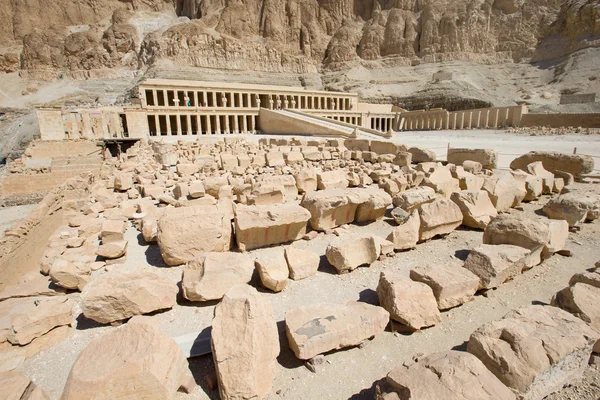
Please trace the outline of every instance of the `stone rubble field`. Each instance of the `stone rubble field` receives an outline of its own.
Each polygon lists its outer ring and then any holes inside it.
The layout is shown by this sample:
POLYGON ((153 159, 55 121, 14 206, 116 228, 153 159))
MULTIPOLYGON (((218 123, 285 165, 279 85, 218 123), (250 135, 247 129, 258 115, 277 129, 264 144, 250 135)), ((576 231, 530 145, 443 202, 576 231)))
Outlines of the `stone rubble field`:
POLYGON ((50 236, 34 271, 24 270, 18 282, 2 282, 0 293, 0 398, 35 399, 218 399, 288 398, 377 399, 526 399, 599 397, 600 391, 593 383, 577 392, 579 382, 589 382, 600 361, 600 252, 600 187, 582 181, 595 168, 592 157, 554 152, 529 152, 512 160, 510 171, 498 169, 498 153, 488 149, 449 148, 447 163, 437 162, 434 151, 386 141, 351 139, 262 138, 256 142, 227 138, 217 142, 138 143, 117 157, 107 156, 99 174, 76 177, 48 194, 23 221, 7 230, 1 240, 0 260, 13 254, 44 219, 62 213, 66 222, 50 236))

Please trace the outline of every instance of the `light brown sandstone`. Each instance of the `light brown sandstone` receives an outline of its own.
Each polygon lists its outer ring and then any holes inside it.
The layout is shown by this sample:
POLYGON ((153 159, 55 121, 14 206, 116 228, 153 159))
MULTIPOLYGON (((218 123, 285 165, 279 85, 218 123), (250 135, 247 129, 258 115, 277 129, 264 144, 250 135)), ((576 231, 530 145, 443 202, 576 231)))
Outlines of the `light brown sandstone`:
POLYGON ((48 332, 57 327, 71 324, 73 317, 73 309, 74 305, 73 301, 65 298, 52 298, 54 299, 44 300, 39 302, 36 307, 30 308, 24 312, 17 315, 12 319, 11 327, 7 336, 7 340, 14 345, 25 345, 48 332))
POLYGON ((401 224, 393 228, 392 232, 388 235, 387 240, 392 242, 396 251, 406 250, 414 248, 419 240, 420 226, 421 222, 418 211, 414 209, 407 218, 404 219, 401 224))
POLYGON ((484 244, 471 250, 465 262, 464 267, 480 278, 479 289, 490 289, 496 287, 519 274, 526 266, 526 259, 530 253, 528 249, 518 246, 506 244, 490 245, 484 244))
POLYGON ((442 320, 439 312, 437 303, 432 290, 429 286, 423 283, 414 281, 389 270, 381 273, 377 290, 379 300, 379 304, 389 312, 392 319, 399 322, 404 325, 413 330, 417 330, 437 324, 442 320))
POLYGON ((178 288, 176 284, 159 273, 149 269, 139 268, 127 269, 115 268, 104 274, 99 275, 87 285, 82 294, 81 308, 84 315, 88 318, 104 324, 127 319, 133 316, 171 308, 175 305, 178 288))
POLYGON ((160 330, 157 325, 146 317, 133 317, 127 324, 114 329, 94 340, 81 352, 72 367, 65 386, 61 399, 65 400, 106 399, 126 398, 167 400, 172 398, 181 385, 190 375, 187 361, 176 342, 160 330))
POLYGON ((275 375, 278 355, 280 351, 278 331, 273 311, 270 302, 259 294, 255 289, 247 285, 237 285, 229 289, 221 301, 215 308, 215 316, 212 324, 211 341, 212 352, 218 379, 220 398, 224 400, 231 399, 242 399, 261 398, 269 394, 275 375))
POLYGON ((79 262, 71 262, 61 258, 57 258, 53 262, 49 272, 49 276, 55 284, 66 289, 78 290, 81 291, 87 284, 91 278, 90 276, 91 272, 87 264, 79 262))
POLYGON ((205 301, 221 299, 224 295, 232 286, 250 282, 254 269, 254 262, 247 254, 229 252, 221 253, 217 252, 209 253, 200 254, 186 265, 183 272, 182 284, 183 294, 185 298, 191 301, 205 301))
POLYGON ((487 191, 494 206, 498 212, 506 212, 512 207, 515 202, 515 198, 518 188, 516 181, 510 173, 506 172, 495 171, 492 176, 486 176, 482 189, 487 191))
POLYGON ((518 246, 533 250, 541 246, 545 246, 550 240, 550 236, 547 224, 542 220, 516 215, 505 214, 497 217, 491 221, 484 231, 483 238, 483 243, 495 245, 500 244, 509 244, 518 246))
POLYGON ((574 191, 568 193, 562 194, 550 200, 543 208, 544 213, 551 219, 563 219, 567 221, 570 227, 578 226, 585 221, 592 221, 600 218, 600 195, 590 192, 574 191))
POLYGON ((429 203, 422 204, 419 209, 420 223, 419 241, 427 240, 439 235, 445 235, 455 230, 462 223, 463 217, 461 210, 454 202, 447 198, 441 198, 429 203))
POLYGON ((30 378, 23 375, 16 371, 4 371, 0 373, 0 398, 7 400, 48 400, 47 396, 30 378))
POLYGON ((496 210, 488 196, 487 192, 480 190, 463 190, 461 191, 452 193, 451 200, 459 206, 463 216, 462 225, 477 229, 484 229, 497 214, 496 210))
POLYGON ((319 354, 334 350, 357 345, 369 338, 383 332, 389 321, 389 313, 383 308, 360 302, 350 302, 343 304, 321 303, 296 307, 287 311, 285 316, 286 332, 290 347, 298 359, 308 360, 319 354))
POLYGON ((364 264, 370 264, 377 260, 380 254, 380 250, 377 239, 372 235, 351 238, 343 236, 331 242, 327 248, 326 253, 327 261, 336 269, 338 273, 343 273, 351 271, 364 264))
POLYGON ((289 274, 288 264, 285 257, 283 247, 274 247, 276 248, 265 249, 258 254, 255 263, 256 270, 258 271, 263 286, 275 292, 279 292, 285 289, 289 274))
POLYGON ((285 249, 285 257, 288 265, 289 273, 289 277, 294 280, 299 280, 307 278, 316 274, 320 263, 320 256, 312 251, 299 249, 288 245, 285 249))
POLYGON ((256 206, 238 205, 235 210, 235 235, 238 246, 241 251, 246 251, 275 244, 285 243, 300 239, 306 232, 306 226, 310 216, 309 211, 302 207, 294 204, 256 206))
POLYGON ((408 212, 418 208, 422 204, 429 203, 433 201, 438 197, 435 192, 435 190, 429 187, 425 186, 421 186, 407 190, 408 191, 401 192, 394 196, 393 201, 393 206, 401 208, 408 212))

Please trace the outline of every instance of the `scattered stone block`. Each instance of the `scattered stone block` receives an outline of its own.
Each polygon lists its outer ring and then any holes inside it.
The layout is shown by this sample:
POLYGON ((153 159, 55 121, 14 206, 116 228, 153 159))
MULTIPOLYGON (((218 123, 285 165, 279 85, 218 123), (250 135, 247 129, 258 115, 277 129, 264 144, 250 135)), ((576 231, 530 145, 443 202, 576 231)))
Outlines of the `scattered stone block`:
POLYGON ((502 244, 509 244, 518 246, 533 250, 546 245, 550 241, 550 236, 547 224, 542 220, 516 215, 510 215, 506 214, 494 218, 484 231, 483 238, 483 243, 495 245, 502 244))
POLYGON ((419 241, 427 240, 439 235, 445 235, 455 230, 463 222, 463 216, 460 208, 452 201, 446 198, 440 198, 430 203, 421 204, 419 211, 420 221, 420 226, 419 241))
POLYGON ((544 169, 542 162, 538 161, 527 165, 526 169, 529 173, 542 179, 542 194, 551 194, 553 190, 554 184, 554 174, 544 169))
POLYGON ((321 190, 307 194, 302 198, 301 206, 310 211, 310 222, 312 229, 322 231, 353 222, 355 218, 357 208, 363 198, 356 190, 363 190, 361 189, 332 189, 328 190, 321 190))
POLYGON ((81 310, 86 317, 103 324, 124 320, 136 315, 147 314, 155 311, 173 308, 176 302, 176 297, 179 290, 176 284, 169 279, 152 270, 143 268, 124 269, 116 268, 98 276, 86 286, 82 293, 81 310))
POLYGON ((513 160, 510 165, 510 169, 526 169, 528 165, 534 162, 541 162, 544 169, 553 173, 556 171, 563 171, 572 174, 575 178, 580 179, 583 174, 587 174, 592 172, 594 168, 594 161, 592 157, 578 154, 571 154, 556 152, 532 151, 521 156, 513 160))
POLYGON ((366 190, 364 192, 366 199, 358 205, 355 216, 355 221, 358 223, 362 223, 379 220, 384 217, 387 208, 392 202, 391 196, 382 190, 366 190))
POLYGON ((494 206, 498 212, 506 212, 512 207, 515 202, 515 198, 518 188, 517 183, 510 172, 505 172, 495 171, 492 176, 486 176, 482 189, 487 191, 494 206))
POLYGON ((77 290, 81 291, 86 286, 90 279, 90 275, 91 271, 87 264, 78 262, 71 262, 61 258, 55 259, 49 272, 49 276, 55 284, 66 289, 77 290))
POLYGON ((192 198, 200 198, 205 196, 206 192, 203 183, 200 181, 192 181, 191 183, 190 181, 188 188, 189 196, 192 198))
POLYGON ((498 152, 490 149, 479 149, 457 148, 449 148, 447 152, 447 162, 458 165, 463 165, 467 161, 472 161, 480 163, 484 170, 485 169, 492 170, 497 168, 498 152))
POLYGON ((75 400, 97 398, 111 399, 124 398, 154 398, 165 399, 172 398, 183 382, 187 382, 190 375, 187 360, 174 340, 161 331, 158 326, 146 317, 135 317, 126 324, 114 329, 95 339, 79 354, 69 374, 61 399, 66 400, 75 400))
POLYGON ((334 189, 343 189, 348 187, 348 181, 343 170, 334 170, 330 171, 321 172, 317 173, 317 187, 319 190, 334 189))
POLYGON ((580 378, 588 363, 593 346, 600 336, 584 322, 558 307, 532 305, 513 310, 500 320, 487 323, 475 331, 471 336, 467 346, 467 351, 479 358, 488 369, 501 381, 523 399, 541 399, 550 394, 561 389, 566 383, 573 382, 580 378))
POLYGON ((530 253, 528 249, 518 246, 504 244, 494 245, 484 244, 472 250, 471 250, 464 264, 464 267, 480 278, 479 289, 489 289, 497 287, 504 282, 513 278, 520 273, 525 267, 526 259, 530 253))
POLYGON ((116 241, 112 241, 107 243, 104 243, 97 248, 96 254, 101 257, 108 259, 114 259, 119 258, 125 255, 128 245, 128 241, 124 240, 120 240, 116 241))
POLYGON ((275 292, 279 292, 285 289, 289 274, 288 265, 284 254, 284 250, 281 246, 276 248, 266 249, 258 254, 255 264, 256 269, 258 272, 263 286, 275 292))
MULTIPOLYGON (((515 394, 490 372, 478 358, 469 353, 456 351, 447 351, 432 354, 407 367, 401 366, 391 371, 386 378, 386 382, 389 387, 388 393, 395 393, 398 400, 423 399, 498 400, 516 400, 515 394)), ((381 399, 393 399, 393 397, 381 397, 381 399)))
MULTIPOLYGON (((414 210, 398 226, 393 228, 392 232, 388 235, 387 240, 392 242, 396 251, 406 250, 415 248, 419 240, 420 226, 421 222, 418 211, 414 210)), ((400 222, 397 219, 396 222, 400 222)))
POLYGON ((591 221, 600 218, 600 195, 590 192, 574 191, 568 193, 562 194, 550 200, 543 208, 543 212, 551 219, 564 219, 569 223, 569 227, 575 227, 586 221, 591 221))
POLYGON ((480 282, 480 278, 460 265, 451 263, 449 264, 433 264, 418 266, 410 271, 410 278, 414 281, 423 283, 429 286, 432 290, 438 305, 438 309, 443 310, 449 309, 463 304, 472 300, 479 287, 480 282))
POLYGON ((39 302, 36 307, 30 308, 24 312, 15 316, 12 320, 10 331, 8 332, 7 339, 12 345, 27 345, 35 339, 43 335, 57 327, 72 324, 74 301, 64 298, 52 298, 54 299, 44 300, 39 302))
POLYGON ((122 220, 105 220, 102 224, 101 233, 100 235, 103 243, 108 243, 112 241, 120 241, 124 239, 124 235, 127 228, 127 223, 122 220))
POLYGON ((438 198, 433 188, 425 186, 421 186, 399 193, 393 197, 393 206, 401 208, 409 213, 414 210, 419 208, 423 204, 432 202, 438 198))
POLYGON ((167 209, 158 221, 157 241, 161 252, 162 257, 166 264, 171 266, 183 264, 191 260, 199 253, 213 251, 228 251, 231 246, 232 229, 229 216, 212 206, 193 206, 167 209))
POLYGON ((297 188, 300 193, 309 193, 313 192, 317 190, 317 173, 315 169, 301 169, 298 173, 294 174, 294 180, 295 178, 297 188))
POLYGON ((320 259, 319 255, 311 251, 299 249, 294 247, 289 246, 285 248, 285 257, 288 265, 289 273, 289 277, 294 280, 300 280, 315 275, 318 269, 320 263, 320 259))
POLYGON ((412 163, 431 162, 436 162, 436 156, 435 152, 427 149, 416 147, 410 147, 407 151, 412 154, 412 163))
POLYGON ((432 290, 428 285, 420 282, 413 281, 408 278, 392 272, 381 272, 377 292, 380 305, 389 312, 392 319, 399 322, 412 330, 417 330, 437 324, 442 320, 439 312, 437 303, 432 290))
POLYGON ((284 204, 286 205, 268 206, 257 206, 237 205, 235 212, 235 226, 236 238, 238 246, 241 251, 246 251, 271 245, 289 242, 301 239, 306 232, 306 225, 311 215, 308 210, 298 205, 292 204, 284 204))
POLYGON ((259 295, 255 289, 247 285, 237 285, 228 290, 223 299, 215 308, 215 316, 213 322, 211 335, 213 358, 216 367, 220 397, 222 399, 263 398, 271 391, 273 380, 275 376, 277 363, 276 359, 280 351, 278 331, 273 311, 270 302, 259 295))
POLYGON ((458 205, 463 216, 462 225, 477 229, 484 229, 489 224, 491 220, 497 216, 497 212, 486 191, 481 190, 464 190, 452 193, 451 200, 458 205))
POLYGON ((8 400, 47 400, 48 396, 29 378, 16 371, 4 371, 0 373, 0 398, 8 400))
POLYGON ((220 253, 203 253, 199 255, 184 267, 182 282, 183 296, 190 301, 208 301, 221 299, 232 286, 250 282, 254 269, 254 262, 247 254, 228 252, 220 253))
POLYGON ((326 254, 327 259, 332 266, 336 269, 338 273, 343 273, 351 271, 364 264, 370 264, 377 260, 380 254, 380 249, 374 235, 351 238, 345 237, 341 237, 335 240, 327 247, 326 254))
POLYGON ((298 307, 288 310, 285 316, 286 332, 290 347, 298 359, 308 360, 318 355, 329 351, 357 345, 369 338, 383 332, 389 321, 389 313, 383 308, 360 302, 351 302, 344 304, 321 303, 298 307))
POLYGON ((574 274, 571 278, 569 282, 569 286, 573 286, 576 283, 580 282, 600 289, 600 271, 595 270, 591 272, 586 272, 574 274))

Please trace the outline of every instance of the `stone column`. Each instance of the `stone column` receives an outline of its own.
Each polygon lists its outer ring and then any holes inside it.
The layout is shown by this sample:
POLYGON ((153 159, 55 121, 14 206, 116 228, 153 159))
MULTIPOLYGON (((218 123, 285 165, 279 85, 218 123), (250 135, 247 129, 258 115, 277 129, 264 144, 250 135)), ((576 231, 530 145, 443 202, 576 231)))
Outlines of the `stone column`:
POLYGON ((202 123, 201 125, 202 120, 201 116, 198 114, 197 113, 194 117, 196 118, 197 126, 197 135, 202 135, 203 130, 202 127, 202 123))
POLYGON ((291 105, 292 109, 296 109, 297 108, 296 105, 297 105, 296 101, 296 97, 294 96, 293 95, 291 105))
POLYGON ((194 134, 193 129, 191 122, 191 114, 188 113, 187 115, 186 113, 187 129, 189 135, 193 135, 194 134))
POLYGON ((216 123, 215 131, 217 135, 222 133, 221 130, 220 121, 220 117, 217 113, 215 121, 216 123))
POLYGON ((244 114, 242 121, 242 129, 244 134, 248 133, 247 118, 246 114, 245 116, 244 114))
POLYGON ((207 114, 206 117, 206 128, 207 135, 211 135, 212 133, 211 120, 210 115, 207 114))
POLYGON ((256 117, 257 116, 253 115, 251 117, 251 126, 250 128, 252 133, 256 133, 256 117))
POLYGON ((165 107, 169 107, 169 103, 168 94, 167 90, 163 90, 164 105, 165 107))
POLYGON ((179 106, 179 102, 180 102, 178 98, 175 97, 173 101, 174 103, 174 105, 177 109, 179 106))
POLYGON ((170 119, 170 115, 167 115, 165 116, 166 120, 167 132, 167 136, 172 136, 172 133, 170 119))
POLYGON ((208 92, 204 91, 202 93, 202 105, 203 107, 207 107, 208 105, 208 100, 207 93, 208 92))
POLYGON ((152 90, 153 98, 153 105, 154 107, 158 106, 158 101, 157 90, 155 89, 152 90))
POLYGON ((284 109, 288 109, 289 104, 288 97, 289 96, 284 96, 284 102, 283 107, 284 109))
POLYGON ((234 117, 234 122, 233 133, 239 133, 239 118, 236 114, 234 117))
POLYGON ((225 108, 227 107, 228 101, 226 96, 225 93, 222 93, 222 98, 221 96, 222 102, 222 107, 225 108))
POLYGON ((199 100, 198 91, 193 91, 194 107, 197 109, 199 106, 199 100))
POLYGON ((161 128, 160 124, 159 115, 157 114, 154 115, 155 120, 156 136, 161 136, 161 128))
POLYGON ((178 136, 182 136, 182 128, 181 119, 181 115, 178 113, 176 116, 177 134, 178 136))
POLYGON ((230 128, 229 121, 229 117, 227 114, 224 119, 225 119, 225 128, 224 133, 227 134, 231 133, 230 128))
POLYGON ((261 108, 261 100, 259 95, 256 95, 255 102, 256 100, 256 106, 257 108, 261 108))
POLYGON ((272 110, 274 109, 274 100, 273 95, 269 95, 269 109, 272 110))
POLYGON ((477 110, 476 127, 474 128, 478 129, 482 126, 480 126, 481 122, 481 110, 479 110, 478 112, 477 110))
POLYGON ((212 92, 212 96, 213 106, 214 107, 216 108, 218 105, 217 100, 217 96, 216 92, 212 92))

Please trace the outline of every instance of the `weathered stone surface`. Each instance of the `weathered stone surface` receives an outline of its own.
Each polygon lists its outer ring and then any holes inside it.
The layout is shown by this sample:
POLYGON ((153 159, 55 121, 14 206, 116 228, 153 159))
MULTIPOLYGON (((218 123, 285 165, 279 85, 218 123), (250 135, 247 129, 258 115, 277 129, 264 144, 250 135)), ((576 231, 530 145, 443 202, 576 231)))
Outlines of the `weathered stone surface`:
POLYGON ((483 243, 495 245, 500 244, 510 244, 526 248, 532 250, 545 245, 549 242, 550 236, 547 225, 543 220, 539 219, 530 218, 518 215, 511 215, 505 214, 497 217, 488 225, 484 231, 483 238, 483 243))
POLYGON ((392 197, 383 190, 365 190, 365 195, 366 199, 360 203, 356 210, 355 219, 356 223, 363 223, 371 221, 375 221, 384 217, 387 207, 392 204, 392 197))
POLYGON ((108 259, 113 259, 121 257, 126 254, 128 244, 128 240, 116 240, 110 242, 101 244, 98 248, 96 252, 97 255, 108 259))
POLYGON ((569 285, 572 286, 576 283, 581 282, 595 287, 600 288, 600 270, 595 270, 591 272, 586 272, 574 274, 569 281, 569 285))
POLYGON ((334 350, 357 345, 363 341, 384 331, 389 321, 389 313, 383 308, 360 302, 350 302, 345 304, 338 304, 322 303, 302 306, 288 310, 285 315, 286 327, 286 332, 290 347, 297 357, 302 360, 308 360, 319 354, 334 350))
POLYGON ((18 298, 38 296, 51 296, 64 295, 64 289, 54 285, 50 278, 42 275, 26 282, 22 282, 12 286, 8 286, 0 292, 0 301, 12 298, 18 298))
POLYGON ((497 151, 489 149, 479 149, 457 148, 449 148, 447 151, 447 162, 462 166, 466 160, 479 162, 484 169, 492 170, 497 168, 497 163, 498 155, 497 151))
POLYGON ((334 170, 330 171, 326 171, 317 173, 317 186, 319 190, 334 189, 342 189, 348 187, 348 181, 343 170, 334 170))
POLYGON ((338 273, 342 273, 351 271, 364 264, 371 264, 379 258, 380 250, 376 238, 372 235, 360 237, 349 237, 343 236, 331 242, 326 251, 326 257, 330 264, 336 269, 338 273))
POLYGON ((203 197, 206 193, 203 183, 200 181, 192 181, 191 183, 190 181, 188 188, 189 196, 192 198, 199 198, 203 197))
POLYGON ((285 257, 288 265, 289 273, 289 277, 294 280, 301 280, 316 274, 320 263, 320 256, 312 251, 299 249, 291 246, 285 247, 285 257))
POLYGON ((540 161, 545 169, 553 173, 557 170, 567 172, 579 179, 582 174, 586 174, 592 172, 594 168, 594 161, 592 157, 578 154, 571 154, 556 152, 532 151, 521 156, 513 160, 510 165, 510 169, 526 169, 528 164, 540 161))
POLYGON ((215 315, 212 325, 211 344, 216 371, 219 384, 220 399, 242 399, 261 398, 267 395, 271 390, 273 380, 275 376, 277 363, 276 359, 280 352, 279 337, 273 311, 270 302, 259 294, 255 289, 247 285, 237 285, 228 290, 222 300, 215 308, 215 315))
POLYGON ((317 190, 317 171, 314 169, 303 169, 294 175, 294 176, 299 193, 310 193, 317 190))
POLYGON ((89 345, 81 352, 73 365, 62 395, 62 400, 135 398, 142 399, 171 399, 177 390, 190 374, 187 361, 176 342, 160 330, 156 324, 146 317, 135 317, 126 324, 110 331, 102 336, 91 341, 89 345))
POLYGON ((484 229, 489 224, 491 220, 497 216, 497 212, 486 191, 481 190, 464 190, 452 193, 451 200, 459 206, 463 216, 462 225, 477 229, 484 229))
POLYGON ((377 292, 379 300, 379 304, 389 312, 392 319, 401 323, 411 329, 416 330, 434 325, 441 321, 441 317, 438 308, 437 302, 432 290, 429 286, 424 283, 413 281, 408 278, 391 271, 381 272, 379 283, 377 287, 377 292))
POLYGON ((4 371, 0 373, 0 398, 6 400, 48 400, 48 398, 44 392, 29 378, 15 371, 4 371))
POLYGON ((554 174, 544 169, 543 164, 539 161, 533 162, 527 165, 526 168, 527 172, 542 179, 542 194, 550 194, 553 192, 554 182, 554 174))
POLYGON ((412 154, 412 163, 431 162, 436 162, 436 153, 431 150, 426 149, 418 147, 410 147, 407 151, 412 154))
POLYGON ((240 250, 245 251, 270 245, 284 243, 300 239, 306 232, 306 226, 310 216, 309 211, 299 205, 291 204, 271 206, 255 206, 237 205, 235 211, 235 228, 237 244, 240 250))
POLYGON ((568 237, 569 233, 569 227, 567 222, 563 220, 544 220, 548 226, 549 235, 549 239, 548 243, 544 246, 543 257, 544 259, 548 258, 555 253, 562 250, 566 248, 566 241, 568 237))
POLYGON ((451 264, 432 264, 416 267, 410 271, 410 278, 415 281, 427 284, 432 290, 438 305, 438 309, 443 310, 458 306, 472 300, 476 292, 479 288, 480 278, 468 270, 457 264, 449 263, 451 264))
POLYGON ((357 208, 361 201, 363 196, 359 195, 356 189, 332 189, 330 190, 321 190, 307 194, 302 198, 301 206, 307 209, 310 213, 310 222, 312 229, 321 231, 349 223, 354 221, 357 208))
POLYGON ((487 289, 494 288, 506 281, 513 278, 520 273, 525 267, 526 259, 531 252, 527 249, 522 247, 506 244, 493 245, 485 244, 470 251, 468 256, 465 262, 464 267, 480 278, 480 289, 487 289))
POLYGON ((158 221, 158 232, 157 239, 163 260, 169 265, 179 265, 191 260, 199 253, 211 251, 228 251, 231 246, 231 236, 232 230, 229 217, 215 207, 207 206, 186 207, 167 209, 158 221))
POLYGON ((250 194, 247 199, 248 204, 253 205, 258 205, 279 204, 284 203, 285 190, 282 185, 275 185, 263 183, 256 184, 258 185, 253 185, 252 190, 250 194))
POLYGON ((174 282, 155 271, 141 268, 123 269, 116 268, 98 276, 88 284, 82 293, 81 310, 86 317, 104 324, 129 318, 133 316, 171 308, 175 305, 178 288, 174 282))
POLYGON ((509 312, 503 319, 485 324, 472 334, 467 346, 467 351, 479 358, 487 368, 507 386, 512 389, 523 399, 541 399, 545 396, 562 388, 564 384, 577 380, 582 374, 587 365, 594 344, 600 336, 578 318, 556 307, 533 305, 520 308, 509 312))
POLYGON ((191 301, 205 301, 221 299, 228 290, 234 285, 250 282, 254 269, 254 262, 247 254, 229 252, 223 253, 216 252, 214 253, 201 253, 193 260, 186 264, 183 273, 182 284, 183 294, 185 298, 191 301))
POLYGON ((392 232, 388 235, 387 240, 392 242, 396 251, 407 250, 416 247, 419 238, 420 226, 421 222, 418 211, 414 210, 410 214, 401 224, 393 228, 392 232))
POLYGON ((422 204, 429 203, 433 201, 438 197, 435 192, 435 190, 430 187, 424 186, 413 188, 403 192, 399 193, 393 197, 393 206, 401 208, 408 212, 418 208, 422 204))
POLYGON ((103 243, 108 243, 112 241, 119 241, 124 239, 124 234, 127 228, 126 222, 121 220, 105 220, 102 224, 101 233, 100 235, 103 243))
MULTIPOLYGON (((551 305, 558 307, 572 314, 586 322, 597 332, 600 334, 600 288, 583 282, 576 282, 555 294, 551 301, 551 305)), ((595 347, 600 348, 600 342, 595 347)))
POLYGON ((455 191, 459 191, 461 189, 459 180, 453 177, 451 172, 448 167, 436 165, 431 173, 427 174, 422 183, 423 186, 430 187, 434 189, 436 193, 438 193, 446 197, 450 197, 451 193, 455 191))
POLYGON ((509 210, 515 202, 515 197, 518 187, 516 182, 512 175, 508 172, 495 171, 493 175, 486 177, 482 189, 487 191, 494 206, 498 212, 504 212, 509 210))
POLYGON ((277 248, 266 249, 258 254, 255 263, 256 270, 258 271, 263 286, 273 291, 278 292, 282 291, 286 287, 289 274, 288 264, 285 257, 283 247, 275 247, 277 248))
POLYGON ((463 216, 459 207, 452 200, 445 198, 440 198, 430 203, 422 204, 419 209, 420 223, 419 241, 430 239, 439 235, 445 235, 455 230, 463 222, 463 216))
POLYGON ((570 227, 578 226, 585 221, 591 221, 600 218, 600 195, 590 192, 574 191, 568 193, 562 194, 550 200, 543 208, 544 213, 551 219, 563 219, 567 221, 570 227))
POLYGON ((298 189, 296 185, 296 181, 292 175, 277 175, 273 176, 263 176, 260 182, 267 185, 282 186, 284 190, 284 201, 291 201, 295 200, 298 194, 298 189))
POLYGON ((8 333, 7 340, 14 345, 26 345, 36 338, 40 337, 58 326, 71 325, 73 317, 73 301, 65 298, 52 298, 54 299, 44 300, 39 302, 36 307, 30 308, 12 318, 11 327, 8 333))
POLYGON ((469 353, 456 351, 447 351, 432 354, 407 367, 402 366, 391 371, 386 378, 386 382, 389 386, 389 393, 396 393, 400 400, 418 399, 473 400, 516 400, 515 394, 490 372, 478 358, 469 353))
POLYGON ((57 258, 52 264, 49 272, 49 276, 56 285, 68 289, 77 290, 81 291, 89 281, 91 272, 87 264, 76 262, 71 262, 61 258, 57 258))

